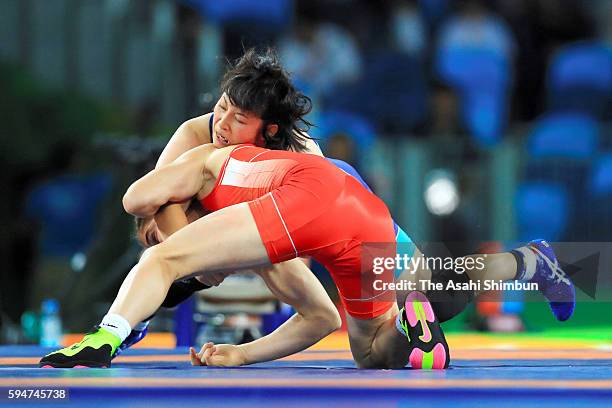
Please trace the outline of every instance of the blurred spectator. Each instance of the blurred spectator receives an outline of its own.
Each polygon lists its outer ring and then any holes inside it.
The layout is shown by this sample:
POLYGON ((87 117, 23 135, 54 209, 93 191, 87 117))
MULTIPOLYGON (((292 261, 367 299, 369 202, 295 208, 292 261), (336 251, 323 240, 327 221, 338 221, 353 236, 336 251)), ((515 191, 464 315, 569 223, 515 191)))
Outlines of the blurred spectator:
POLYGON ((515 51, 515 45, 513 37, 505 22, 496 15, 489 11, 482 0, 462 0, 457 2, 459 11, 447 21, 441 29, 438 44, 440 49, 474 48, 494 52, 507 59, 511 59, 515 51))
POLYGON ((531 0, 497 0, 498 12, 503 16, 510 26, 518 44, 515 68, 515 78, 516 84, 514 92, 514 101, 512 110, 514 118, 520 120, 532 120, 542 113, 544 105, 544 87, 547 58, 545 45, 539 40, 542 34, 539 24, 537 3, 531 0))
POLYGON ((425 23, 418 7, 416 0, 410 1, 395 1, 390 11, 391 42, 396 50, 403 53, 422 56, 426 52, 427 42, 427 36, 425 23))
POLYGON ((514 106, 515 118, 522 120, 533 120, 543 112, 545 75, 550 57, 557 48, 563 44, 591 37, 594 33, 592 19, 586 7, 587 2, 571 0, 540 0, 536 1, 526 0, 497 0, 495 3, 499 12, 511 26, 518 45, 516 66, 516 84, 514 106))
POLYGON ((341 132, 331 135, 327 143, 326 155, 332 158, 338 159, 346 162, 360 170, 359 167, 357 157, 357 151, 354 139, 346 133, 341 132))
POLYGON ((332 110, 321 112, 317 128, 313 129, 312 135, 317 138, 323 150, 327 156, 347 162, 358 169, 366 167, 367 161, 377 135, 376 129, 367 116, 362 116, 349 112, 332 110))
POLYGON ((245 48, 270 43, 290 23, 293 0, 269 0, 263 1, 241 0, 227 0, 223 1, 211 0, 180 0, 185 4, 195 9, 204 17, 205 21, 216 24, 223 29, 224 43, 224 55, 232 60, 240 56, 245 48))
POLYGON ((466 164, 474 161, 478 158, 477 153, 473 146, 465 136, 465 130, 461 123, 460 102, 457 93, 450 87, 438 82, 432 87, 431 109, 430 121, 427 134, 436 144, 437 153, 442 159, 442 163, 461 163, 466 164))
POLYGON ((437 83, 433 88, 431 103, 431 119, 430 132, 434 135, 457 135, 460 131, 459 121, 460 117, 457 95, 452 88, 441 83, 437 83))
POLYGON ((367 56, 362 77, 356 82, 335 88, 322 102, 326 109, 353 113, 371 121, 383 134, 401 136, 419 129, 426 122, 428 94, 425 66, 421 58, 410 55, 383 50, 376 52, 372 52, 367 56))
POLYGON ((282 39, 279 44, 279 54, 285 67, 293 76, 295 82, 311 89, 312 96, 316 97, 325 93, 336 85, 353 81, 360 76, 363 62, 357 43, 348 31, 333 23, 320 23, 307 18, 297 22, 294 30, 289 36, 282 39))
POLYGON ((380 27, 387 27, 389 23, 388 3, 395 0, 380 0, 376 1, 366 0, 296 0, 296 15, 298 19, 306 17, 318 21, 334 22, 349 31, 362 50, 372 50, 384 45, 388 42, 386 36, 388 32, 380 27))
POLYGON ((512 63, 515 50, 515 44, 511 33, 503 20, 488 10, 481 0, 462 0, 458 5, 457 14, 449 19, 441 29, 437 52, 437 73, 447 84, 452 85, 461 97, 461 108, 463 120, 475 144, 482 147, 492 147, 501 140, 507 124, 508 114, 508 103, 512 81, 512 63))

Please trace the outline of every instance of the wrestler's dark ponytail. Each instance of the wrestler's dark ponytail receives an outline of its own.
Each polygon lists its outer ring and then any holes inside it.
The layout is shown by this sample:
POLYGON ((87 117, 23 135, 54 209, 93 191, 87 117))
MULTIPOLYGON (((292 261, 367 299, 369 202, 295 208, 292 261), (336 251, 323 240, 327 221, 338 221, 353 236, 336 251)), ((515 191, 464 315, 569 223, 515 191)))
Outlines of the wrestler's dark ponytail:
POLYGON ((232 104, 243 110, 252 112, 263 120, 264 125, 262 130, 266 148, 278 150, 287 150, 304 151, 307 137, 306 132, 314 125, 304 118, 312 110, 312 103, 309 97, 297 90, 291 82, 289 75, 281 65, 275 52, 270 48, 262 53, 258 53, 253 49, 246 50, 243 56, 231 66, 222 79, 220 89, 226 93, 232 104), (278 132, 272 136, 265 133, 269 124, 278 124, 278 132))

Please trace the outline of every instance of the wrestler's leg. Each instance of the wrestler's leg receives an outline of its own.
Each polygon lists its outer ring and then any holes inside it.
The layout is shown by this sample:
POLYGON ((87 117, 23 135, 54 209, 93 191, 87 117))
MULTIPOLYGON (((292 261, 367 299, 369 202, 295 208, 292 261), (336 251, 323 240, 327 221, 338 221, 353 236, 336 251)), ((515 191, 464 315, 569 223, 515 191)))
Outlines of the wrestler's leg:
POLYGON ((171 284, 176 280, 185 278, 197 273, 228 271, 269 265, 269 259, 250 210, 247 204, 238 204, 208 215, 188 225, 171 236, 165 241, 147 250, 139 262, 130 272, 124 281, 108 313, 122 315, 132 326, 155 312, 162 303, 171 284))
MULTIPOLYGON (((462 258, 463 273, 448 272, 433 274, 431 280, 446 287, 446 283, 450 280, 460 283, 477 282, 481 288, 485 288, 485 281, 507 281, 516 279, 537 283, 539 290, 547 300, 556 320, 564 321, 570 318, 575 308, 575 289, 571 280, 562 269, 551 246, 545 240, 534 240, 527 245, 508 252, 492 254, 478 254, 466 256, 462 258)), ((449 290, 445 288, 437 291, 428 291, 427 295, 432 303, 437 317, 443 322, 453 317, 464 309, 477 293, 471 290, 449 290)))
POLYGON ((517 272, 517 263, 514 255, 508 252, 503 253, 489 254, 477 254, 464 257, 467 260, 472 258, 473 262, 467 262, 466 265, 470 265, 470 268, 465 268, 465 272, 469 277, 471 281, 482 282, 489 280, 511 280, 516 278, 517 272))
POLYGON ((416 290, 408 294, 404 309, 398 310, 396 303, 382 315, 368 320, 358 319, 347 315, 347 324, 349 331, 349 340, 354 358, 359 368, 403 368, 409 361, 413 369, 442 369, 448 367, 450 360, 449 349, 440 325, 431 305, 425 296, 416 290))
MULTIPOLYGON (((448 283, 452 281, 461 284, 473 281, 477 282, 487 280, 507 280, 515 278, 517 271, 517 264, 514 256, 510 253, 501 253, 497 254, 488 254, 484 256, 480 254, 465 256, 473 260, 462 263, 466 266, 464 272, 460 274, 450 270, 432 272, 428 266, 428 262, 415 262, 416 271, 406 270, 399 276, 399 280, 403 280, 415 282, 416 289, 426 294, 440 322, 448 321, 464 310, 467 305, 474 299, 475 295, 474 291, 465 289, 457 290, 449 288, 448 283), (421 280, 430 281, 435 284, 440 284, 442 289, 429 290, 420 284, 421 280)), ((404 291, 397 291, 398 303, 402 304, 408 292, 404 291)), ((422 257, 422 253, 417 248, 412 257, 416 258, 422 257)), ((481 282, 481 287, 485 286, 481 282)))
POLYGON ((516 279, 534 283, 548 302, 552 312, 557 320, 564 321, 570 318, 575 308, 576 298, 574 284, 570 278, 563 270, 551 245, 546 240, 538 239, 530 242, 525 246, 517 248, 509 252, 497 254, 473 255, 465 258, 484 258, 484 267, 476 267, 465 270, 471 280, 509 280, 516 279))
MULTIPOLYGON (((403 281, 413 282, 414 288, 426 294, 436 316, 440 322, 448 321, 463 311, 468 304, 473 300, 474 296, 473 291, 450 289, 447 285, 450 279, 459 282, 467 282, 469 279, 468 274, 458 275, 451 271, 447 271, 434 273, 423 259, 423 262, 415 262, 416 267, 415 270, 404 270, 398 278, 398 282, 403 281), (427 290, 428 286, 422 284, 423 281, 441 285, 442 289, 427 290)), ((399 305, 403 306, 407 295, 412 291, 406 290, 395 290, 399 305)), ((423 256, 419 249, 415 249, 413 257, 417 259, 423 256)))
POLYGON ((172 282, 196 274, 258 267, 270 265, 269 259, 250 210, 247 204, 239 204, 218 211, 190 224, 172 235, 164 242, 147 250, 139 262, 130 272, 124 281, 114 302, 99 328, 85 336, 83 341, 49 354, 42 358, 39 364, 42 367, 109 367, 114 353, 136 324, 152 314, 160 307, 172 282))
POLYGON ((370 319, 358 319, 347 314, 347 325, 351 350, 353 356, 356 363, 359 368, 400 368, 405 367, 408 362, 409 354, 409 344, 408 339, 397 330, 395 326, 395 320, 399 312, 398 305, 394 304, 389 310, 380 316, 370 319))
MULTIPOLYGON (((399 283, 400 281, 413 282, 415 290, 421 290, 422 288, 421 281, 430 281, 432 278, 432 272, 426 262, 415 262, 412 264, 418 266, 414 269, 409 268, 402 271, 397 280, 399 283)), ((408 294, 412 290, 401 290, 403 291, 396 290, 396 294, 398 302, 401 306, 403 304, 408 294)), ((419 249, 415 248, 411 258, 418 259, 422 257, 423 255, 419 249)))

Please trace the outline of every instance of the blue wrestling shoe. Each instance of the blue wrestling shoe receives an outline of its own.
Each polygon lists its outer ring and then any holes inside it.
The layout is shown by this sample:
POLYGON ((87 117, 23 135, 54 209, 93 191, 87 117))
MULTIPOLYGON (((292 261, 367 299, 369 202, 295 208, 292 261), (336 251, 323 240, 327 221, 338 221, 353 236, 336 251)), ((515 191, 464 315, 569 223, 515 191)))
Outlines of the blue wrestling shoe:
POLYGON ((112 357, 113 359, 119 355, 125 350, 129 348, 140 341, 146 336, 149 327, 145 327, 143 331, 135 330, 133 329, 128 336, 117 348, 114 353, 112 357))
POLYGON ((576 298, 574 285, 571 280, 561 268, 553 249, 548 242, 542 239, 532 240, 527 246, 511 251, 516 254, 521 254, 525 264, 521 266, 516 279, 537 283, 540 291, 548 301, 552 312, 556 319, 560 321, 568 320, 571 316, 575 308, 576 298), (536 266, 530 277, 528 269, 534 269, 528 267, 530 256, 524 251, 531 251, 535 256, 536 266))

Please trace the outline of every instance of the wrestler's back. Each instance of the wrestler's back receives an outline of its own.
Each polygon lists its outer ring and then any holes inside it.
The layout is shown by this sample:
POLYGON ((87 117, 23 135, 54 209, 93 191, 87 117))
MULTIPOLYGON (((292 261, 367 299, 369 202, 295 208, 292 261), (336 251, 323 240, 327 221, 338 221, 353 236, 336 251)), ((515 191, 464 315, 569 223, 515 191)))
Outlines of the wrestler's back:
POLYGON ((313 182, 325 182, 328 189, 331 193, 337 193, 344 182, 344 175, 339 172, 335 171, 335 167, 319 156, 308 154, 265 149, 246 144, 219 149, 211 153, 207 161, 206 169, 213 177, 207 179, 197 197, 207 210, 214 211, 231 205, 256 199, 280 187, 287 174, 299 171, 301 180, 308 181, 310 174, 309 169, 316 170, 323 168, 334 169, 330 173, 335 175, 336 183, 332 183, 330 179, 324 180, 309 180, 313 182))

